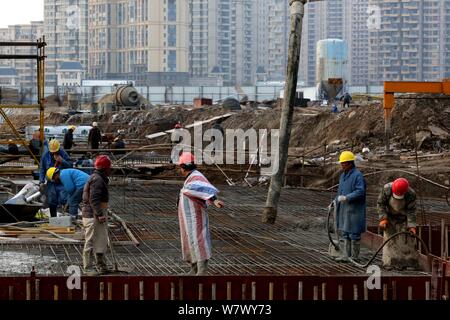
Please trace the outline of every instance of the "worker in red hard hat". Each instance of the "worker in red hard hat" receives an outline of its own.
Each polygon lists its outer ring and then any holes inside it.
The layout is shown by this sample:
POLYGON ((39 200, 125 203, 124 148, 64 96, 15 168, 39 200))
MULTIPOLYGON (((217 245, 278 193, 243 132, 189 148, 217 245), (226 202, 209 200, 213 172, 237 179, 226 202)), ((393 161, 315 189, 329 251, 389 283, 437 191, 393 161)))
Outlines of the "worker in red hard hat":
POLYGON ((85 230, 85 244, 83 252, 83 267, 86 273, 101 274, 109 273, 104 257, 107 251, 108 235, 108 230, 107 226, 109 194, 108 186, 112 163, 108 156, 104 155, 99 155, 94 162, 95 170, 85 185, 83 191, 83 207, 82 211, 83 219, 83 223, 85 230), (92 269, 92 256, 95 256, 97 273, 92 269))
MULTIPOLYGON (((379 228, 384 231, 384 239, 386 240, 397 232, 408 231, 416 235, 416 195, 414 191, 410 186, 408 180, 404 178, 399 178, 394 181, 386 184, 379 195, 377 203, 377 209, 379 216, 379 228)), ((415 239, 408 236, 406 240, 404 236, 400 236, 395 238, 385 245, 383 249, 383 266, 388 269, 396 268, 394 269, 418 268, 418 256, 415 247, 415 239)))
POLYGON ((208 260, 211 258, 211 241, 208 215, 205 209, 211 204, 221 209, 225 204, 217 198, 218 191, 207 179, 203 174, 196 170, 195 159, 193 154, 189 152, 183 152, 179 158, 178 165, 182 174, 186 179, 180 193, 178 201, 178 211, 181 239, 182 252, 183 260, 188 262, 191 267, 189 274, 194 275, 207 275, 208 260))

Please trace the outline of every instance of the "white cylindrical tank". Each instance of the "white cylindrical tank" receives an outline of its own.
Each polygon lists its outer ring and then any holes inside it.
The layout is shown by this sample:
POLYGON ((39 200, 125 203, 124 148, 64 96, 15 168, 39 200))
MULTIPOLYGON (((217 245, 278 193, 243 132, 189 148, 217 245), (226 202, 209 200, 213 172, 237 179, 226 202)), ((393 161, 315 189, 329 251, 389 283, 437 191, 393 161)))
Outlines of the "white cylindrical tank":
POLYGON ((325 93, 328 99, 334 99, 348 79, 349 69, 349 65, 348 61, 349 57, 348 49, 348 45, 344 40, 336 39, 326 39, 318 41, 317 45, 316 68, 316 79, 319 86, 325 93))

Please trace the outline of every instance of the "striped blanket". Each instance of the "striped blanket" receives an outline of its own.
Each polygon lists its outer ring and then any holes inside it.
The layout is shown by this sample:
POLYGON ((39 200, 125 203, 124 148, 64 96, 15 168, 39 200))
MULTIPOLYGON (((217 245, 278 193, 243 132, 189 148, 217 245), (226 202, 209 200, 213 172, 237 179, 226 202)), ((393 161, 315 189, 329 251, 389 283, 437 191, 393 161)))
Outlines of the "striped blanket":
POLYGON ((178 209, 183 260, 192 263, 211 259, 211 241, 208 216, 206 210, 207 206, 212 203, 210 199, 217 195, 218 191, 199 171, 194 170, 187 178, 180 193, 178 209))

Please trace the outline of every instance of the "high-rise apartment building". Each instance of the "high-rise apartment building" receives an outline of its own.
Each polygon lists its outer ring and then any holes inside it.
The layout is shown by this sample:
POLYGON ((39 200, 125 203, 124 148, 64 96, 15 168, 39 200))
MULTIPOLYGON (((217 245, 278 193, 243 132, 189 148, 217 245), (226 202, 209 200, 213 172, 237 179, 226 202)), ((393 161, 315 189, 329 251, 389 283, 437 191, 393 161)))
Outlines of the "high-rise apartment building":
POLYGON ((446 0, 428 0, 424 1, 410 0, 369 0, 369 4, 375 8, 380 17, 380 24, 378 28, 371 28, 369 35, 370 40, 369 53, 369 72, 371 84, 378 85, 385 81, 428 81, 439 80, 450 75, 450 37, 448 31, 450 27, 450 3, 446 0))
POLYGON ((287 62, 290 21, 290 15, 289 2, 282 0, 267 0, 268 10, 268 52, 267 50, 268 60, 267 67, 268 79, 273 80, 284 80, 286 73, 287 62))
POLYGON ((89 0, 89 61, 88 66, 89 76, 94 79, 125 79, 135 81, 137 85, 157 86, 162 85, 186 85, 189 80, 189 7, 188 0, 89 0))
POLYGON ((368 29, 367 25, 368 13, 368 0, 330 0, 322 2, 317 2, 307 3, 305 11, 301 59, 300 79, 304 81, 306 85, 316 85, 316 55, 317 41, 325 39, 341 39, 347 41, 349 48, 349 78, 346 83, 353 85, 366 85, 368 80, 368 29))
POLYGON ((62 63, 67 62, 80 62, 84 70, 87 70, 88 58, 88 0, 44 0, 44 32, 48 46, 46 50, 47 57, 46 64, 46 86, 57 86, 57 76, 58 70, 62 63))
POLYGON ((241 1, 229 0, 190 0, 190 71, 192 79, 197 82, 219 77, 223 78, 223 83, 231 85, 238 84, 254 84, 256 67, 258 58, 256 53, 257 49, 256 37, 258 25, 256 15, 258 1, 245 0, 241 1))
MULTIPOLYGON (((0 41, 19 41, 24 42, 37 41, 38 38, 42 37, 44 30, 44 25, 42 21, 33 21, 29 24, 11 25, 6 28, 0 29, 0 41)), ((28 59, 13 59, 9 60, 1 60, 0 63, 3 66, 8 66, 15 69, 17 75, 17 85, 26 88, 36 88, 37 80, 37 65, 36 60, 28 59)), ((36 55, 36 47, 30 47, 18 46, 12 47, 0 47, 0 53, 3 54, 26 55, 36 55)))

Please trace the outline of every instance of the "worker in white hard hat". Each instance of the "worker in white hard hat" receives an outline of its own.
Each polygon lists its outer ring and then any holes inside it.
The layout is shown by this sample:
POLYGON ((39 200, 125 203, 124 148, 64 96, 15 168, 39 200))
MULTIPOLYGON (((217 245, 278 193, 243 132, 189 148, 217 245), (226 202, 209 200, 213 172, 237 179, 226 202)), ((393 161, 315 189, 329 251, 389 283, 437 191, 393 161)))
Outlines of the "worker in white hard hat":
POLYGON ((58 205, 65 205, 67 196, 62 185, 57 185, 52 181, 46 181, 46 174, 48 170, 53 167, 61 169, 70 168, 72 167, 72 163, 68 154, 62 149, 58 140, 55 139, 50 141, 48 150, 42 155, 39 171, 40 175, 39 179, 40 183, 40 190, 42 193, 46 193, 51 216, 56 218, 58 205))
POLYGON ((361 234, 366 231, 366 182, 361 172, 356 168, 355 163, 356 157, 351 151, 343 151, 339 157, 339 161, 343 171, 340 177, 338 191, 336 199, 337 213, 337 227, 340 237, 344 239, 344 246, 342 255, 335 260, 343 263, 349 261, 350 256, 354 260, 358 260, 360 252, 360 244, 361 234))
POLYGON ((88 138, 88 143, 91 149, 99 149, 100 145, 101 147, 102 135, 100 130, 98 127, 98 123, 93 121, 92 128, 89 133, 88 138))

